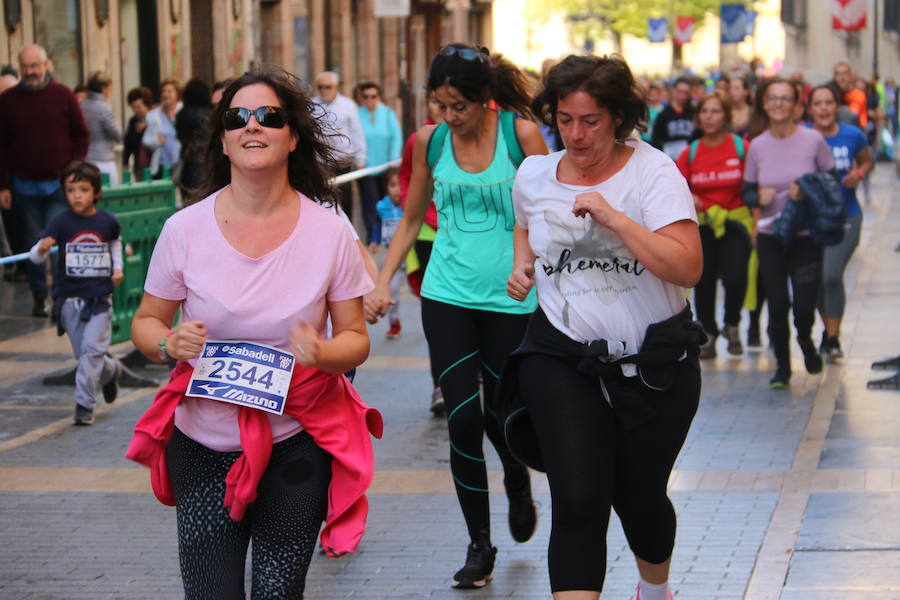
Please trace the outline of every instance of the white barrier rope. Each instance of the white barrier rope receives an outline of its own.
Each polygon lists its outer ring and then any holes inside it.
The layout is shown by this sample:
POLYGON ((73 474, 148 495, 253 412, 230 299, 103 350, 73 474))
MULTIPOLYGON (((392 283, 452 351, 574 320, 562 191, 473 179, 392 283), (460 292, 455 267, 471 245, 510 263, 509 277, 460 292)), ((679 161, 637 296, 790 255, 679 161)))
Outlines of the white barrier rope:
MULTIPOLYGON (((379 174, 391 167, 398 166, 402 163, 400 159, 396 159, 382 164, 353 171, 347 173, 333 178, 332 185, 340 185, 366 176, 379 174)), ((9 264, 26 260, 29 258, 29 253, 26 252, 6 257, 0 258, 0 265, 9 264)), ((54 246, 50 252, 56 252, 57 248, 54 246)))

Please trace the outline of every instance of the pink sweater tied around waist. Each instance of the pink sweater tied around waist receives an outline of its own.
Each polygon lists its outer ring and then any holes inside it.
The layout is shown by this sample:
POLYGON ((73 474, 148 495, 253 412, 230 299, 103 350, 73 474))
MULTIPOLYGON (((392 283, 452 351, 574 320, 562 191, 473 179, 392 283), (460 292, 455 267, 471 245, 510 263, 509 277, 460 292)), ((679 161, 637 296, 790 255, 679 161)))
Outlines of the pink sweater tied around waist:
MULTIPOLYGON (((380 439, 383 433, 383 419, 378 411, 365 405, 355 389, 343 375, 326 373, 316 369, 298 367, 294 369, 284 413, 296 419, 318 446, 332 455, 332 477, 329 487, 326 521, 320 537, 325 552, 332 557, 355 551, 364 533, 368 507, 365 493, 372 481, 374 470, 373 450, 370 435, 380 439)), ((133 437, 125 456, 150 468, 152 488, 157 499, 165 505, 175 506, 175 497, 167 466, 165 447, 173 432, 175 409, 186 392, 193 370, 187 362, 179 362, 171 375, 169 383, 157 393, 151 406, 136 423, 133 437)), ((272 435, 268 419, 263 411, 242 407, 238 414, 242 453, 227 475, 224 502, 232 519, 241 521, 247 508, 256 498, 258 484, 269 462, 272 449, 272 435)))

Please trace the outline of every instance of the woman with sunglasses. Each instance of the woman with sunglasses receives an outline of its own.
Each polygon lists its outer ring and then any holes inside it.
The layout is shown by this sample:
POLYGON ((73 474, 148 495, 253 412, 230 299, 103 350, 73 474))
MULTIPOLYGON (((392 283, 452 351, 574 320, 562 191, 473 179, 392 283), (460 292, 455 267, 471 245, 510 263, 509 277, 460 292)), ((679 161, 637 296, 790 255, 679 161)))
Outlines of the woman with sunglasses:
POLYGON ((413 168, 403 218, 392 241, 372 297, 382 317, 391 301, 389 281, 416 240, 431 197, 437 209, 439 226, 421 289, 423 325, 445 402, 449 430, 451 471, 471 541, 464 566, 453 577, 453 587, 480 588, 490 581, 497 549, 491 543, 487 473, 482 445, 485 433, 503 462, 505 488, 510 502, 509 525, 514 540, 522 542, 530 538, 536 525, 536 511, 532 499, 528 471, 510 455, 494 413, 494 394, 503 362, 520 341, 530 314, 536 305, 533 295, 521 304, 506 297, 505 282, 512 265, 512 233, 514 217, 511 193, 517 165, 511 154, 546 154, 546 147, 535 123, 504 114, 503 110, 530 116, 528 89, 524 74, 507 60, 484 49, 461 44, 443 46, 431 63, 426 84, 445 120, 441 125, 426 125, 417 132, 413 154, 413 168), (483 386, 483 405, 479 387, 479 375, 483 386))
POLYGON ((822 250, 807 232, 800 232, 786 248, 773 233, 774 225, 788 201, 800 201, 801 193, 796 180, 808 173, 830 171, 835 165, 831 150, 819 132, 797 124, 800 93, 797 86, 782 78, 772 78, 761 83, 758 95, 762 101, 754 105, 755 121, 763 125, 763 132, 753 140, 747 155, 742 192, 744 203, 751 208, 755 225, 750 236, 758 252, 760 274, 767 294, 769 317, 769 331, 775 351, 776 369, 769 386, 774 389, 788 389, 791 375, 788 313, 793 308, 794 322, 807 373, 820 373, 824 365, 811 336, 819 287, 822 250), (790 280, 791 292, 787 289, 790 280))
POLYGON ((137 425, 128 456, 155 466, 154 493, 177 508, 180 565, 187 598, 244 598, 244 566, 248 544, 253 541, 252 598, 303 598, 304 582, 322 520, 329 515, 321 538, 328 554, 335 555, 354 550, 364 527, 366 482, 371 480, 372 451, 365 421, 368 410, 341 373, 360 365, 368 355, 369 347, 361 297, 372 288, 356 244, 340 217, 326 206, 337 200, 326 165, 334 161, 310 101, 291 74, 259 67, 230 83, 210 118, 210 140, 206 149, 207 197, 172 216, 164 226, 153 253, 142 302, 131 326, 134 343, 147 357, 159 362, 178 360, 172 378, 137 425), (164 457, 148 458, 146 436, 166 442, 164 457), (283 414, 261 411, 259 398, 283 403, 283 414), (249 356, 279 364, 281 380, 273 379, 273 368, 247 362, 249 356), (209 384, 188 384, 192 373, 209 384), (333 335, 326 338, 326 320, 331 319, 333 335), (182 308, 181 322, 173 327, 177 309, 182 308), (333 513, 337 506, 351 507, 350 512, 333 513), (158 483, 171 481, 171 490, 158 483))
MULTIPOLYGON (((393 110, 381 102, 381 88, 373 81, 365 81, 356 86, 355 95, 360 103, 358 114, 366 144, 366 167, 376 166, 400 158, 403 142, 402 132, 396 115, 393 110)), ((382 174, 363 177, 358 180, 365 228, 365 242, 368 246, 371 239, 376 220, 375 204, 387 194, 386 182, 382 174)))
POLYGON ((856 195, 856 188, 873 168, 873 158, 864 132, 856 126, 837 122, 837 115, 840 99, 833 86, 823 85, 813 89, 810 94, 808 112, 812 120, 811 126, 823 135, 832 152, 843 195, 847 221, 844 236, 840 243, 826 247, 823 252, 822 287, 819 308, 825 327, 819 352, 831 361, 843 357, 839 339, 840 328, 845 306, 844 271, 860 239, 862 219, 862 210, 856 195))

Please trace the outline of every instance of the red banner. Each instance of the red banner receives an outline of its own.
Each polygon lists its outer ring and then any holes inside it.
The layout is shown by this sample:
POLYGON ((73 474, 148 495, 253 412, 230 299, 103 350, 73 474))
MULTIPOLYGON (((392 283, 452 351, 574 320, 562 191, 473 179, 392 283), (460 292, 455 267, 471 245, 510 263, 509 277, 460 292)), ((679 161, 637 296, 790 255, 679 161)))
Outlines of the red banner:
POLYGON ((867 22, 867 0, 832 0, 832 25, 834 30, 840 30, 851 31, 865 29, 867 22))
POLYGON ((676 19, 676 25, 673 42, 677 45, 682 45, 690 42, 691 41, 695 26, 695 17, 679 16, 676 19))

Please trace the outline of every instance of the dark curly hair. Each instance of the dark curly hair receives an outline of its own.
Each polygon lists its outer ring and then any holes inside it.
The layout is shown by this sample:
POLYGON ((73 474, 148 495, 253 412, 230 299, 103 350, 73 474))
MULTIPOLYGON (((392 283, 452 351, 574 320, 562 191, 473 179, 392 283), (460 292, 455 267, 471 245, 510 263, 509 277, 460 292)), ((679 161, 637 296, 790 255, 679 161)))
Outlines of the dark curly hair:
POLYGON ((295 150, 288 155, 288 177, 291 187, 317 202, 331 206, 337 198, 336 191, 330 181, 334 171, 335 161, 332 149, 321 126, 321 110, 314 105, 296 77, 284 70, 273 66, 256 66, 229 84, 225 90, 221 101, 217 104, 210 117, 209 124, 209 139, 205 155, 207 177, 203 197, 231 183, 231 163, 223 151, 221 137, 224 131, 223 117, 236 93, 244 87, 255 84, 267 85, 277 95, 288 118, 288 125, 299 140, 295 150))
POLYGON ((648 114, 645 98, 624 59, 618 55, 602 56, 569 56, 549 70, 544 88, 532 101, 532 111, 544 123, 555 128, 559 100, 574 92, 582 91, 592 96, 599 106, 606 108, 614 118, 621 121, 615 130, 616 139, 624 139, 634 130, 645 131, 648 114))
POLYGON ((483 103, 493 99, 500 108, 517 113, 526 118, 531 118, 529 83, 527 76, 514 64, 500 54, 491 54, 487 48, 458 43, 444 45, 434 57, 429 68, 426 88, 429 93, 443 86, 453 87, 470 102, 483 103), (475 59, 469 60, 462 58, 459 51, 476 51, 475 59))

